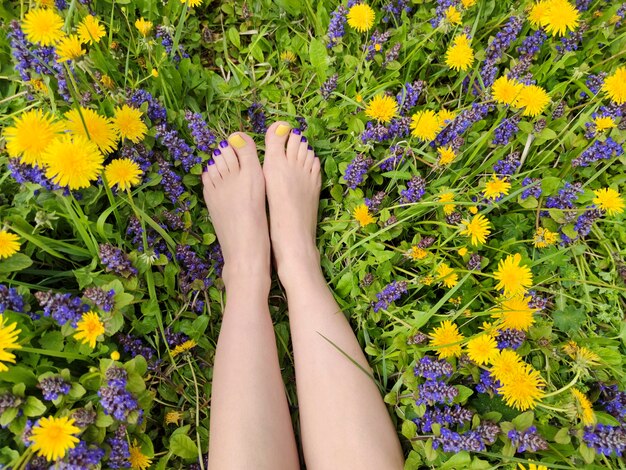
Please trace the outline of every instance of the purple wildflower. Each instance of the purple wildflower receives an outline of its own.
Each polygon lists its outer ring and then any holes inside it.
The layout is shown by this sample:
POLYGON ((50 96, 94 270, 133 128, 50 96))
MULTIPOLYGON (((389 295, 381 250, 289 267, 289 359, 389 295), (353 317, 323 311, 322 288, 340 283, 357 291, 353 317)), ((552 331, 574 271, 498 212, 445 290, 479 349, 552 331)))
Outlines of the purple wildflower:
POLYGON ((129 334, 120 333, 117 337, 117 340, 120 345, 125 353, 130 355, 133 358, 139 355, 143 356, 147 360, 152 359, 156 352, 150 347, 144 344, 142 340, 129 334))
POLYGON ((158 173, 162 176, 161 184, 163 187, 165 193, 173 204, 177 204, 185 190, 182 184, 182 178, 172 169, 172 165, 160 158, 158 159, 159 167, 158 173))
MULTIPOLYGON (((517 114, 503 119, 498 126, 494 131, 494 137, 491 144, 498 145, 507 145, 515 136, 519 131, 519 123, 521 119, 521 115, 517 114)), ((504 174, 514 174, 512 173, 501 173, 504 174)))
POLYGON ((326 80, 322 85, 320 89, 323 99, 328 100, 331 96, 333 91, 337 88, 338 78, 338 74, 335 73, 326 80))
POLYGON ((441 381, 432 380, 428 380, 425 382, 418 385, 418 394, 419 398, 416 400, 416 404, 419 405, 424 404, 431 405, 435 403, 442 403, 440 404, 452 403, 455 398, 458 394, 458 389, 441 381))
POLYGON ((541 195, 542 191, 541 186, 541 179, 537 178, 530 178, 526 177, 522 182, 523 187, 528 188, 523 190, 521 195, 521 199, 525 200, 529 197, 534 197, 538 199, 541 195))
POLYGON ((207 124, 200 113, 194 113, 188 110, 185 114, 185 120, 187 121, 187 125, 193 137, 194 143, 199 150, 209 154, 212 145, 217 141, 215 134, 209 129, 207 124))
POLYGON ((383 191, 378 191, 370 198, 365 197, 365 204, 372 213, 375 213, 379 211, 383 201, 387 194, 383 191))
POLYGON ((406 82, 402 90, 396 96, 396 100, 399 105, 399 114, 403 116, 409 114, 410 110, 417 104, 422 92, 426 89, 426 83, 420 79, 412 83, 406 82))
POLYGON ((382 291, 376 294, 377 302, 373 303, 373 310, 377 312, 382 309, 387 309, 389 305, 397 300, 404 294, 408 291, 407 284, 409 284, 405 281, 394 281, 384 287, 382 291))
POLYGON ((54 468, 61 470, 79 470, 95 468, 99 465, 106 452, 98 447, 89 447, 82 439, 75 447, 69 450, 64 460, 55 464, 54 468))
POLYGON ((449 425, 462 425, 467 422, 471 421, 474 414, 473 412, 458 405, 451 406, 437 407, 427 408, 423 416, 414 420, 414 421, 421 429, 422 433, 428 433, 432 432, 432 424, 449 425))
POLYGON ((434 438, 432 446, 435 450, 441 447, 444 452, 459 452, 463 451, 478 452, 483 451, 487 448, 481 437, 481 434, 474 430, 467 431, 461 434, 442 427, 440 436, 434 438))
POLYGON ((327 34, 328 40, 327 48, 331 48, 337 45, 340 39, 344 36, 345 32, 345 25, 347 21, 347 15, 348 11, 346 7, 342 5, 339 5, 336 10, 331 13, 331 19, 329 25, 327 34))
POLYGON ((120 426, 116 431, 113 437, 107 438, 107 442, 111 448, 107 459, 108 461, 108 467, 113 469, 124 468, 130 468, 131 466, 129 461, 130 455, 128 441, 126 437, 126 430, 124 426, 120 426))
POLYGON ((52 376, 45 378, 41 379, 37 385, 38 388, 42 391, 43 397, 46 400, 52 401, 58 399, 60 395, 66 395, 70 392, 71 384, 61 377, 57 376, 52 376))
POLYGON ((384 23, 387 23, 393 19, 400 20, 403 11, 408 14, 412 10, 408 0, 391 0, 384 4, 382 8, 384 15, 382 19, 384 23))
POLYGON ((545 450, 549 447, 547 442, 537 431, 536 426, 532 426, 523 431, 512 430, 508 432, 508 437, 511 441, 512 445, 516 448, 516 453, 522 453, 527 451, 536 452, 539 450, 545 450))
POLYGON ((120 249, 110 244, 99 244, 99 255, 101 263, 105 266, 106 272, 112 272, 126 278, 137 274, 137 269, 133 267, 131 262, 127 255, 120 249))
POLYGON ((414 369, 414 375, 434 380, 443 377, 450 377, 453 372, 453 368, 451 364, 444 360, 433 359, 431 356, 425 356, 420 359, 414 369))
POLYGON ((111 312, 113 309, 115 304, 114 300, 115 294, 115 290, 111 289, 109 291, 105 291, 98 287, 89 287, 83 292, 83 297, 105 312, 111 312))
POLYGON ((481 393, 485 393, 493 396, 497 394, 499 389, 502 385, 499 380, 494 378, 489 371, 483 370, 480 375, 480 379, 475 388, 477 392, 481 393))
POLYGON ((202 162, 202 159, 197 155, 195 155, 192 149, 179 135, 178 131, 169 127, 166 123, 161 123, 155 127, 156 131, 155 138, 167 149, 171 156, 176 161, 180 161, 185 172, 189 172, 193 166, 202 162))
POLYGON ((497 346, 500 350, 508 348, 516 350, 521 346, 526 339, 526 335, 524 331, 519 330, 515 329, 506 329, 499 331, 496 339, 497 341, 497 346))
POLYGON ((250 121, 252 128, 253 132, 260 134, 265 133, 267 129, 265 112, 264 112, 262 104, 257 102, 253 102, 250 106, 247 111, 248 117, 250 121))
POLYGON ((411 178, 407 183, 407 189, 401 191, 402 201, 405 203, 414 203, 418 201, 422 198, 425 193, 425 186, 426 182, 425 179, 418 175, 411 178))
POLYGON ((10 288, 3 284, 0 284, 0 314, 4 313, 7 309, 15 312, 22 313, 24 312, 25 302, 23 297, 19 294, 15 288, 10 288))
POLYGON ((355 189, 362 183, 367 172, 373 163, 373 159, 360 154, 358 154, 347 167, 343 177, 350 189, 355 189))
POLYGON ((387 31, 381 34, 377 29, 371 36, 370 40, 368 44, 363 47, 367 51, 366 60, 370 61, 374 59, 375 55, 383 52, 383 46, 387 41, 391 35, 391 31, 387 31))
POLYGON ((44 310, 44 316, 52 318, 61 326, 69 322, 71 326, 75 328, 77 323, 85 312, 89 311, 89 306, 83 303, 79 297, 73 297, 68 293, 64 294, 58 293, 54 294, 50 292, 36 292, 34 295, 40 305, 44 310))

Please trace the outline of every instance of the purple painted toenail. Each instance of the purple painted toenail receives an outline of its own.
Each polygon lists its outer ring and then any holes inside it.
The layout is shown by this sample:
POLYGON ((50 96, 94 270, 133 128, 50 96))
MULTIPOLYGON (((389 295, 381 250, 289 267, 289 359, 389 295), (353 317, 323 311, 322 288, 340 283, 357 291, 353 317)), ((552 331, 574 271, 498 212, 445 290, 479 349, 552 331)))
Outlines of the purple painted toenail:
POLYGON ((307 146, 308 150, 313 150, 313 147, 310 145, 307 146))
POLYGON ((299 128, 296 128, 292 129, 292 132, 297 135, 300 135, 301 134, 301 130, 299 128))
POLYGON ((306 137, 302 136, 301 138, 301 142, 303 142, 303 143, 307 142, 307 141, 306 137))
POLYGON ((222 148, 226 148, 228 146, 228 142, 226 140, 222 140, 219 144, 220 147, 222 148))
POLYGON ((216 156, 217 156, 221 155, 221 151, 218 149, 214 149, 213 151, 213 155, 216 156))

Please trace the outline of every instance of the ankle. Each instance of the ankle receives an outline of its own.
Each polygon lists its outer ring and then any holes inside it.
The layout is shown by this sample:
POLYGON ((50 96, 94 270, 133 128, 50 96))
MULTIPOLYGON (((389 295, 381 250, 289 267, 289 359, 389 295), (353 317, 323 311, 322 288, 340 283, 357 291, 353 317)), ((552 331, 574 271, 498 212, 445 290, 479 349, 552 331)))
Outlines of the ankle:
POLYGON ((267 297, 269 293, 271 285, 271 278, 269 260, 265 263, 225 263, 223 270, 222 277, 227 294, 238 293, 249 295, 263 295, 267 297))
POLYGON ((319 252, 314 244, 308 247, 298 250, 297 254, 293 254, 290 256, 283 256, 281 260, 277 255, 277 274, 283 286, 287 289, 294 284, 299 284, 313 280, 323 279, 323 274, 321 269, 319 252))

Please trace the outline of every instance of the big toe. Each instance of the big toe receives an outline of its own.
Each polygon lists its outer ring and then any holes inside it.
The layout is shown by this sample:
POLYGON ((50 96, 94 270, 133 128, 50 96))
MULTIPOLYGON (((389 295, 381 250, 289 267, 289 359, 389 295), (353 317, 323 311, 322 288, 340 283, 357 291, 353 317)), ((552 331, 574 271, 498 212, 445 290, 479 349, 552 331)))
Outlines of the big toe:
POLYGON ((291 125, 284 121, 276 121, 267 130, 265 139, 266 143, 266 159, 285 158, 285 151, 286 143, 291 131, 291 125))
POLYGON ((230 145, 234 150, 238 159, 239 165, 242 170, 261 166, 258 158, 256 144, 250 136, 242 132, 237 132, 232 134, 227 138, 230 145))

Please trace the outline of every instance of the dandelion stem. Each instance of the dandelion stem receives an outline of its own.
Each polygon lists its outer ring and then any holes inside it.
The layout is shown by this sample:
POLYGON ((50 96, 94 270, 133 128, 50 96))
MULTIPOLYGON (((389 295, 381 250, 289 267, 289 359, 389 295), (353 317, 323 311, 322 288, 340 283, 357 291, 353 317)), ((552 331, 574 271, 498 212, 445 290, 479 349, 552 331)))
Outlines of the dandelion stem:
POLYGON ((546 398, 554 396, 559 394, 567 390, 575 385, 580 377, 580 371, 578 371, 574 377, 572 381, 563 387, 562 388, 550 393, 546 394, 543 398, 546 398))

